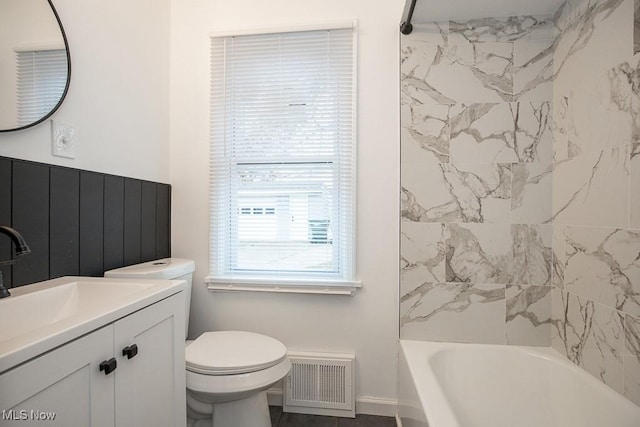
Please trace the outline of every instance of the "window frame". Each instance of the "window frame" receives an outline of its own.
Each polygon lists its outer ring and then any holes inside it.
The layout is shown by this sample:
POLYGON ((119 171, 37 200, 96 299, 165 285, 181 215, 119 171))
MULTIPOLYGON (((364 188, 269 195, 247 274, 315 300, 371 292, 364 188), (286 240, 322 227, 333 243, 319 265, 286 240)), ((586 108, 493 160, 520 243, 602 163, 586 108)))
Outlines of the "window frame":
MULTIPOLYGON (((301 272, 289 277, 280 276, 277 271, 263 271, 257 274, 250 272, 241 273, 237 269, 234 273, 219 268, 215 250, 217 231, 214 226, 214 206, 212 201, 210 208, 210 273, 205 279, 208 289, 214 291, 239 291, 280 292, 314 294, 326 294, 353 295, 362 284, 356 278, 356 238, 357 142, 357 23, 355 20, 330 23, 321 23, 309 25, 239 31, 230 31, 211 33, 209 38, 234 36, 279 34, 291 32, 312 31, 339 29, 352 29, 352 80, 351 109, 352 113, 351 156, 350 229, 350 252, 340 262, 341 276, 334 273, 311 273, 301 272)), ((241 209, 237 202, 238 198, 232 198, 230 212, 237 210, 239 218, 241 209)), ((213 135, 209 143, 213 148, 213 135)), ((232 255, 225 254, 226 259, 232 255)), ((209 167, 213 167, 213 159, 209 167)), ((209 192, 212 194, 213 186, 209 192)), ((210 186, 214 185, 211 181, 210 186)))

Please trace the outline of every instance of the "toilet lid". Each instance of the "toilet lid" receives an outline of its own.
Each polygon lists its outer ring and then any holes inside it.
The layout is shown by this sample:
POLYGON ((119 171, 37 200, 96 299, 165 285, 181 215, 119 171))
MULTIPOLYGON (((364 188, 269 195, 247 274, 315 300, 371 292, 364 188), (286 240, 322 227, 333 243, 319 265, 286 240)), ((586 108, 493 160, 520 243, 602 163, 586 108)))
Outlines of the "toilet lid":
POLYGON ((186 347, 185 357, 187 371, 208 375, 226 375, 252 372, 268 368, 281 362, 286 356, 286 348, 280 341, 264 335, 241 331, 221 331, 217 332, 206 332, 186 347))

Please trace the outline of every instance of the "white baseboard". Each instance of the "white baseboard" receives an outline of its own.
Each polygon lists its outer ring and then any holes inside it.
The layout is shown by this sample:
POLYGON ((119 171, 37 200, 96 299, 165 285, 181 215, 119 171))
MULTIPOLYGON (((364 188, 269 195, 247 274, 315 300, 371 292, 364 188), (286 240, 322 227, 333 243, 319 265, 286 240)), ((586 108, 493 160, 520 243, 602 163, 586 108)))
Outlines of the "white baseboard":
MULTIPOLYGON (((397 400, 365 396, 356 396, 356 414, 363 414, 396 417, 397 409, 397 400)), ((283 390, 272 388, 267 391, 268 404, 272 406, 283 406, 283 390)))
POLYGON ((398 403, 397 400, 367 396, 356 396, 356 414, 365 414, 382 416, 395 417, 398 403))

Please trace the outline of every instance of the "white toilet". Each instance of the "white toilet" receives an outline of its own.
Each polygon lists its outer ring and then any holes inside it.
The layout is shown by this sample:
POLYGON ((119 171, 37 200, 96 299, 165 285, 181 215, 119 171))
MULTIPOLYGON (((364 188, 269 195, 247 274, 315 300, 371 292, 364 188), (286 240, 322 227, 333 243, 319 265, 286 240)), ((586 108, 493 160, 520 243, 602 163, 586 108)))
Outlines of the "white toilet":
MULTIPOLYGON (((286 348, 282 343, 275 339, 264 335, 241 331, 220 331, 218 332, 205 332, 194 341, 186 341, 185 355, 186 365, 187 407, 188 426, 195 427, 211 426, 216 427, 271 427, 266 390, 286 375, 291 367, 286 348)), ((104 272, 106 277, 115 278, 148 279, 177 279, 186 281, 186 324, 185 339, 187 337, 193 272, 195 268, 195 261, 175 258, 167 258, 104 272)))

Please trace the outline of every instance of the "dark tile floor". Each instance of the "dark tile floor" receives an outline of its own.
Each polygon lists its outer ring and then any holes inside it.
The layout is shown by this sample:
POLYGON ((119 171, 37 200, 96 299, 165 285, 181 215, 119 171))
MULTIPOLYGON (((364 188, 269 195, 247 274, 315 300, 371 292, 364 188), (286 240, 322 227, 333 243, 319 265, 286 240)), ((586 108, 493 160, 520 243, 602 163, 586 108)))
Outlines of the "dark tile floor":
POLYGON ((278 406, 269 406, 272 423, 272 427, 396 427, 395 419, 392 417, 385 417, 359 414, 355 419, 302 414, 282 413, 282 407, 278 406))

